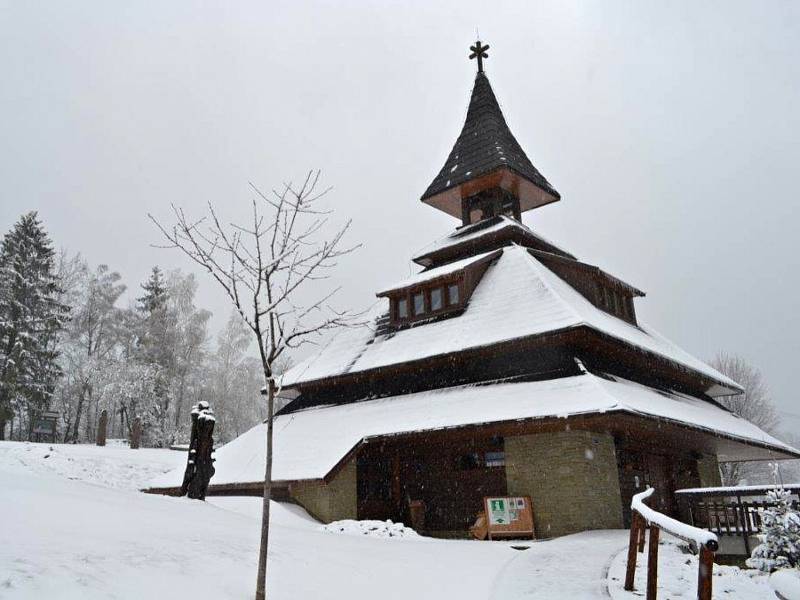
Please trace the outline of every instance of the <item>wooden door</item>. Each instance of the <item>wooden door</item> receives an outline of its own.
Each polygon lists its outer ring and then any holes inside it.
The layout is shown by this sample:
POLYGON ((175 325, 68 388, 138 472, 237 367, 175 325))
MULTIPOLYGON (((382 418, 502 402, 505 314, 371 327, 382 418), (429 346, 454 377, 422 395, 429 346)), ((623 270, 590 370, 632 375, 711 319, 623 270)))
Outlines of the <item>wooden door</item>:
POLYGON ((390 455, 373 449, 366 449, 359 456, 357 460, 357 510, 359 519, 373 519, 382 520, 395 518, 395 502, 392 495, 393 489, 393 468, 390 455))

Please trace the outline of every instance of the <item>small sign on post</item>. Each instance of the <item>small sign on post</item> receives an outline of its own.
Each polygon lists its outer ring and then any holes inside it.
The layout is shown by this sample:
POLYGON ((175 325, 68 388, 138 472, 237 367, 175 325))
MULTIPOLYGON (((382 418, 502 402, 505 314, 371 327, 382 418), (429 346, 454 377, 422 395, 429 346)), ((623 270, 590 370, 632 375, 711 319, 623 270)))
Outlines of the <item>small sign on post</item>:
POLYGON ((57 425, 59 413, 52 411, 44 411, 38 415, 33 424, 32 431, 32 441, 40 442, 45 441, 54 443, 56 439, 57 425))

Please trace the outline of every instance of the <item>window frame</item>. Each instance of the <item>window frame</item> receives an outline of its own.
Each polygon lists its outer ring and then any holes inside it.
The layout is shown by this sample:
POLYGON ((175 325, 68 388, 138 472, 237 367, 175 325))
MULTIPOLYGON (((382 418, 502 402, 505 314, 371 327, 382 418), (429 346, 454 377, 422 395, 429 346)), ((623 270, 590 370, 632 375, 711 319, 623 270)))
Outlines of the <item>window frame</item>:
POLYGON ((439 279, 419 285, 408 288, 399 293, 390 296, 390 319, 393 326, 400 326, 436 317, 460 310, 464 306, 465 288, 464 278, 460 273, 458 276, 439 279), (438 289, 441 293, 441 307, 433 309, 432 295, 433 291, 438 289), (415 310, 414 299, 422 293, 424 310, 418 314, 415 310), (405 317, 400 315, 400 301, 406 301, 407 313, 405 317), (451 302, 452 297, 451 292, 452 287, 456 287, 456 302, 451 302))
POLYGON ((444 287, 440 285, 435 285, 428 290, 428 294, 430 302, 430 312, 433 313, 439 312, 445 308, 446 293, 444 287), (438 308, 434 306, 434 293, 439 291, 439 304, 438 308))

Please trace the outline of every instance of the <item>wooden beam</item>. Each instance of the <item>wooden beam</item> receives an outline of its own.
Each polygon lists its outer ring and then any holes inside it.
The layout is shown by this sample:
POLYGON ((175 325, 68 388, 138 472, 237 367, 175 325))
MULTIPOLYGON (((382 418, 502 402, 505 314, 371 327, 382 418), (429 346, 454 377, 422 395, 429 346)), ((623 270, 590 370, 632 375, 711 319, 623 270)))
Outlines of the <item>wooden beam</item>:
POLYGON ((658 570, 658 559, 659 537, 660 529, 654 525, 650 525, 649 530, 648 564, 647 583, 647 587, 646 600, 657 600, 658 570))
POLYGON ((703 545, 700 550, 699 561, 698 586, 697 596, 698 600, 712 600, 713 571, 714 557, 714 553, 703 545))
POLYGON ((626 574, 624 588, 627 591, 634 591, 635 574, 637 558, 637 544, 640 536, 641 518, 639 514, 634 512, 631 521, 631 525, 627 561, 626 574))

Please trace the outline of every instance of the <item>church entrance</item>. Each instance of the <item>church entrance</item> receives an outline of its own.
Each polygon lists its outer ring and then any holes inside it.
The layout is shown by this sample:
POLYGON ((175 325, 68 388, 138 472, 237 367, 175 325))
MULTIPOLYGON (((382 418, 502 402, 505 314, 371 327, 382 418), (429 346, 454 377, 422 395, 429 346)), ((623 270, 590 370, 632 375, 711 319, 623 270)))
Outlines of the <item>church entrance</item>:
POLYGON ((678 505, 674 491, 682 487, 692 487, 700 484, 695 461, 683 456, 657 453, 642 449, 625 448, 617 451, 621 500, 625 527, 630 527, 631 517, 630 505, 633 496, 652 486, 656 491, 646 503, 656 510, 675 518, 680 518, 678 505))
POLYGON ((482 509, 484 496, 507 495, 503 437, 470 438, 454 440, 439 436, 434 440, 421 437, 367 444, 358 455, 357 466, 358 519, 389 519, 411 524, 411 505, 422 506, 422 530, 429 532, 465 532, 473 523, 476 516, 482 509))

